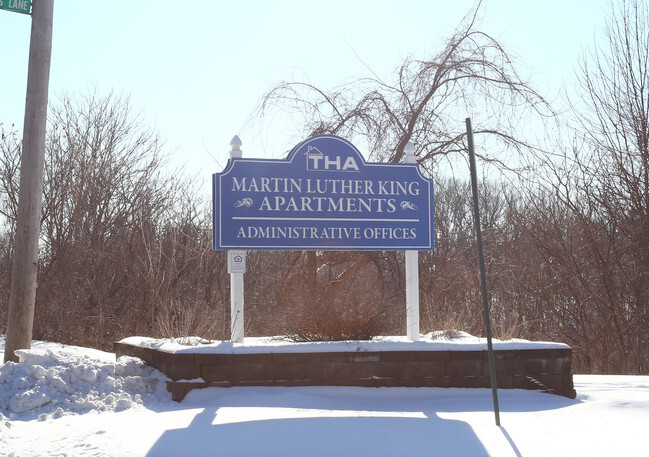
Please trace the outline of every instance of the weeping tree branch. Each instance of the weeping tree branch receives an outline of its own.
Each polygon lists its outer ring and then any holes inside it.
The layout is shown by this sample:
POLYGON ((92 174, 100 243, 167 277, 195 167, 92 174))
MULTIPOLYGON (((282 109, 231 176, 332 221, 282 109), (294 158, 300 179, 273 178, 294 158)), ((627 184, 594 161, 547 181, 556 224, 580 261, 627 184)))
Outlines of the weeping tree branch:
POLYGON ((302 130, 308 135, 328 133, 344 136, 351 140, 362 140, 369 145, 369 158, 375 161, 398 162, 402 159, 407 141, 413 141, 418 147, 417 154, 418 162, 428 170, 433 170, 441 159, 466 150, 465 135, 462 130, 467 112, 477 113, 474 120, 475 133, 487 135, 492 139, 490 153, 485 149, 478 151, 480 157, 504 169, 513 170, 520 166, 525 153, 536 155, 544 151, 518 135, 520 118, 533 117, 541 122, 555 116, 548 102, 518 74, 513 59, 499 42, 486 33, 477 29, 479 4, 463 20, 456 31, 446 42, 441 52, 423 61, 408 57, 396 68, 394 82, 384 82, 377 77, 357 79, 328 91, 306 82, 282 82, 266 94, 259 106, 260 117, 279 108, 292 115, 301 115, 302 130), (513 151, 516 156, 515 162, 507 165, 505 154, 513 151))

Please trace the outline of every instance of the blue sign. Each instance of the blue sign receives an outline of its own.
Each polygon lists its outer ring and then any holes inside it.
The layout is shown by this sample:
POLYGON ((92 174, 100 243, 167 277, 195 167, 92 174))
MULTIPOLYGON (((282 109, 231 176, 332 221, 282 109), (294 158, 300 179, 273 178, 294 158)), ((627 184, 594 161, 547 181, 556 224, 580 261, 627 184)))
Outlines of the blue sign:
POLYGON ((320 135, 308 139, 296 146, 285 160, 242 158, 231 158, 224 171, 213 175, 213 249, 283 250, 432 250, 434 246, 433 225, 433 181, 423 176, 417 164, 404 164, 367 163, 359 152, 349 141, 333 135, 320 135))

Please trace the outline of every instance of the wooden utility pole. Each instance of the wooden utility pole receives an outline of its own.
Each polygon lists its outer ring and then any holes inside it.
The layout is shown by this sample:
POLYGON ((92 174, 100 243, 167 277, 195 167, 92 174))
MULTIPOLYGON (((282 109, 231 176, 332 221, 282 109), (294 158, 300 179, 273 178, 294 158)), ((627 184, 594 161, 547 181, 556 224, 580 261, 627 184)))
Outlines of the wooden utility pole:
POLYGON ((18 357, 13 353, 17 349, 26 349, 31 347, 34 313, 38 264, 38 249, 43 192, 43 173, 50 65, 51 57, 54 0, 33 0, 32 5, 32 18, 23 137, 18 211, 15 238, 5 354, 4 361, 18 361, 18 357))

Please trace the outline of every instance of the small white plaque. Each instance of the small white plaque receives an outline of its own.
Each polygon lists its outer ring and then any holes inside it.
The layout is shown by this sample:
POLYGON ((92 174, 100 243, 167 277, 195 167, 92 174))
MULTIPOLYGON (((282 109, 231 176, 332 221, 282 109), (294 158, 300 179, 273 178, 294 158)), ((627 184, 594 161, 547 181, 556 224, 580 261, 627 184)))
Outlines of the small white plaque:
POLYGON ((228 253, 228 273, 246 273, 246 250, 229 250, 228 253))

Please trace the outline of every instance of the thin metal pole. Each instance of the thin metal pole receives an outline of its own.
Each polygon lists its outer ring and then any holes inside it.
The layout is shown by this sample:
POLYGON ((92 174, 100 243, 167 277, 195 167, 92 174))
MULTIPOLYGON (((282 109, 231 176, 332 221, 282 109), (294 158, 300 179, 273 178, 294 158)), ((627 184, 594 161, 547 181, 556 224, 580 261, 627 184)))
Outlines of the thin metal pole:
POLYGON ((488 295, 483 250, 479 206, 476 165, 474 147, 472 127, 470 118, 466 118, 466 125, 468 140, 471 177, 473 197, 474 217, 474 223, 476 228, 476 232, 482 293, 484 312, 483 316, 486 328, 487 338, 489 368, 496 425, 500 427, 500 420, 497 389, 497 383, 493 348, 489 312, 488 295))
POLYGON ((43 174, 49 80, 52 40, 53 0, 34 0, 32 7, 32 21, 29 56, 27 89, 24 120, 18 209, 7 325, 7 333, 4 362, 19 361, 14 350, 30 348, 32 338, 38 265, 38 245, 40 234, 41 209, 43 194, 43 174))

